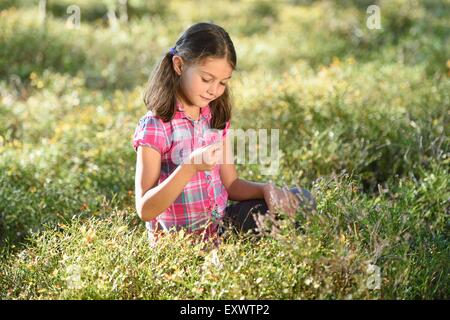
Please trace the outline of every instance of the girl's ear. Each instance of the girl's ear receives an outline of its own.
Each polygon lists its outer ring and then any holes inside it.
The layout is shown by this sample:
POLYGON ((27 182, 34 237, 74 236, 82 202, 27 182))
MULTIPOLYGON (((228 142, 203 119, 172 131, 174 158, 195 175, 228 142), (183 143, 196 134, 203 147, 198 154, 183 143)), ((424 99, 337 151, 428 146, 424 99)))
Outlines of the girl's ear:
POLYGON ((175 71, 178 75, 181 75, 183 67, 183 62, 182 58, 176 55, 175 54, 172 58, 173 67, 175 71))

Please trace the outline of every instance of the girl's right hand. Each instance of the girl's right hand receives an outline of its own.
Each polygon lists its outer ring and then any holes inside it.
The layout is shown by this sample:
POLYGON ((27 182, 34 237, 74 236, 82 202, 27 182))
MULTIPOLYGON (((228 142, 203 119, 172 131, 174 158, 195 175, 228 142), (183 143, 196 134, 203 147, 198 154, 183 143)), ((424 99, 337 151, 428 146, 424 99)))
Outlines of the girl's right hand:
POLYGON ((186 159, 185 163, 193 166, 196 172, 201 171, 208 171, 212 170, 214 166, 218 163, 222 155, 222 149, 223 147, 222 142, 218 142, 199 148, 195 149, 186 159))

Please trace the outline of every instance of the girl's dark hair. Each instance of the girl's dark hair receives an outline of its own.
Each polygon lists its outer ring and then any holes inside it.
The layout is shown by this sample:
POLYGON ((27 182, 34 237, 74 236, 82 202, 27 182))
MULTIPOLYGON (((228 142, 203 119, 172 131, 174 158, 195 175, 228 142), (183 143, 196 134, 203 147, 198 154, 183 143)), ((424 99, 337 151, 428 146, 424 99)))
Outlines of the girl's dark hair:
MULTIPOLYGON (((203 59, 208 57, 217 58, 225 58, 235 71, 237 61, 234 46, 227 32, 221 27, 212 23, 202 22, 190 26, 181 36, 177 41, 174 48, 175 48, 176 55, 180 56, 187 65, 199 64, 203 59)), ((182 96, 179 76, 175 71, 172 65, 172 56, 168 49, 167 52, 155 67, 149 80, 144 95, 144 102, 148 110, 150 110, 165 122, 170 121, 174 116, 176 105, 176 94, 182 96)), ((217 129, 224 129, 226 123, 231 117, 231 107, 232 109, 230 90, 227 85, 224 92, 219 98, 209 103, 212 115, 210 127, 217 129)))

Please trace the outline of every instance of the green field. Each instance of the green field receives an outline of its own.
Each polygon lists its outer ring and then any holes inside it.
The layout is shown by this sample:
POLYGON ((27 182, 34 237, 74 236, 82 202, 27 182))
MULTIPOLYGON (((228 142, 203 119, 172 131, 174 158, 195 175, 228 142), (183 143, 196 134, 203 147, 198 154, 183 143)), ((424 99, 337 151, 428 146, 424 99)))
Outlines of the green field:
POLYGON ((0 3, 0 299, 450 299, 450 150, 449 146, 450 112, 450 4, 449 0, 321 1, 306 0, 276 1, 128 1, 127 20, 118 1, 48 0, 44 20, 36 0, 7 0, 0 3), (184 232, 167 235, 156 248, 149 248, 145 228, 134 210, 134 182, 135 154, 131 142, 136 124, 146 110, 141 96, 154 63, 168 50, 187 27, 199 21, 213 21, 229 32, 236 48, 239 63, 230 83, 234 100, 232 128, 280 128, 281 165, 277 176, 264 176, 256 164, 237 164, 240 177, 253 181, 274 181, 279 187, 297 184, 310 190, 318 201, 316 213, 302 213, 300 233, 293 230, 290 219, 281 220, 278 233, 265 232, 258 241, 230 234, 217 250, 205 250, 184 232), (366 8, 373 3, 380 7, 381 29, 368 29, 366 8), (77 5, 81 14, 78 28, 68 28, 68 6, 77 5), (117 16, 117 21, 108 17, 107 10, 117 16))

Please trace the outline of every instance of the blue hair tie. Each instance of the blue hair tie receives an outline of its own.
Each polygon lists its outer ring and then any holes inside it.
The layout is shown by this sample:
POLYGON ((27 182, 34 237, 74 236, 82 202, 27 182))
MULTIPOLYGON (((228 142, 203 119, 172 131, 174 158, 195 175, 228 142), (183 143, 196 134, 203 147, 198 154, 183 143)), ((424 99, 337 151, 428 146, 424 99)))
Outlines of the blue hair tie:
POLYGON ((169 52, 172 56, 175 55, 176 52, 175 47, 171 47, 173 48, 170 48, 169 52))

